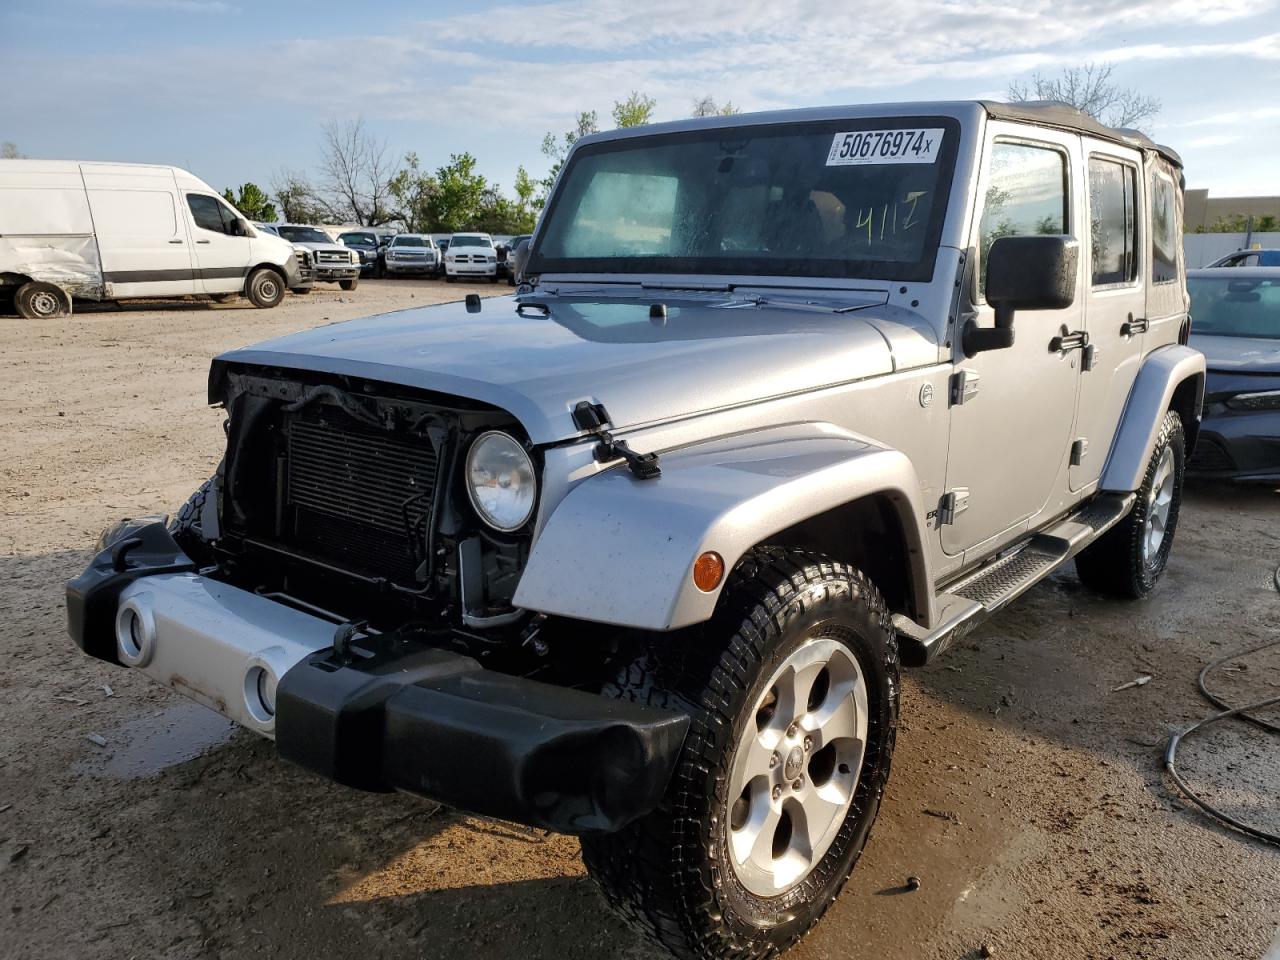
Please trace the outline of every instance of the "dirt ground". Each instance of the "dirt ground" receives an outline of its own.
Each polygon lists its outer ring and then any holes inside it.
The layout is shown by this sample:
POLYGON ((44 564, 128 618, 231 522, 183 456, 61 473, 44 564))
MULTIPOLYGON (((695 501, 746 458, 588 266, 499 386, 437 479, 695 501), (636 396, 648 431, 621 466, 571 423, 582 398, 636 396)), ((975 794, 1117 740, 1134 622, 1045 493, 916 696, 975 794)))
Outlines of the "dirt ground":
MULTIPOLYGON (((80 570, 100 529, 118 517, 173 510, 213 468, 220 454, 222 414, 205 406, 207 361, 221 350, 298 328, 453 298, 474 288, 433 281, 385 281, 288 300, 275 311, 194 303, 80 311, 73 319, 39 326, 0 316, 0 652, 0 955, 16 958, 498 958, 504 960, 656 957, 605 910, 579 864, 576 841, 457 814, 408 797, 359 794, 331 785, 277 759, 270 744, 130 672, 85 658, 64 630, 62 582, 80 570)), ((863 861, 825 921, 791 956, 803 960, 997 957, 1258 959, 1269 951, 1280 923, 1280 853, 1217 827, 1178 799, 1160 772, 1164 738, 1209 711, 1193 686, 1199 668, 1218 655, 1277 636, 1280 606, 1271 575, 1280 558, 1280 500, 1272 491, 1195 487, 1189 491, 1170 568, 1152 600, 1132 605, 1098 600, 1067 571, 1035 589, 933 666, 906 675, 902 730, 888 793, 863 861), (1142 673, 1154 678, 1144 686, 1115 689, 1142 673), (904 890, 907 875, 922 878, 918 892, 904 890)), ((1228 725, 1188 744, 1180 762, 1190 778, 1225 807, 1280 830, 1280 746, 1251 727, 1228 725)), ((1229 700, 1259 699, 1280 684, 1280 655, 1272 653, 1214 680, 1229 700)))

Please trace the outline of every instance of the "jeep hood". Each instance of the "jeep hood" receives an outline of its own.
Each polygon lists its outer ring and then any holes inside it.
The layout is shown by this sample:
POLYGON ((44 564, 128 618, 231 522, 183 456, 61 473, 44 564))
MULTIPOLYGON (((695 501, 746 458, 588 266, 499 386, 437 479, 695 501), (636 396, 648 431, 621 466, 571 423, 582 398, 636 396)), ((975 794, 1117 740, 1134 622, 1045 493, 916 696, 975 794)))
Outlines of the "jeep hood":
POLYGON ((210 402, 221 400, 220 382, 227 365, 256 365, 351 376, 465 397, 501 408, 518 417, 534 443, 552 443, 581 433, 571 418, 574 406, 582 400, 604 403, 614 428, 619 430, 883 374, 937 360, 937 340, 914 314, 884 305, 884 295, 872 292, 845 313, 802 305, 762 305, 739 299, 687 301, 666 297, 666 320, 650 320, 650 299, 552 299, 545 309, 526 304, 518 311, 515 297, 491 297, 473 314, 461 302, 417 308, 316 328, 224 354, 215 360, 210 382, 210 402))

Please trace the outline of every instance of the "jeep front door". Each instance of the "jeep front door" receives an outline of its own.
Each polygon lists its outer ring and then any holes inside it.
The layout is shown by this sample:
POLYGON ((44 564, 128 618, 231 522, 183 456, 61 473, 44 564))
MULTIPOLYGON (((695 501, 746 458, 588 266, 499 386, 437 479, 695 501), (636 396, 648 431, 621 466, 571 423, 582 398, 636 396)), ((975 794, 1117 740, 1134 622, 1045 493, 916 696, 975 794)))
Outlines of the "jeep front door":
MULTIPOLYGON (((1067 463, 1076 408, 1080 351, 1074 348, 1050 349, 1056 338, 1082 331, 1081 281, 1077 277, 1077 295, 1072 306, 1061 310, 1021 311, 1014 317, 1014 345, 965 358, 956 341, 946 489, 938 514, 943 550, 951 556, 964 552, 966 562, 993 551, 1028 528, 1031 519, 1065 504, 1067 463)), ((1079 161, 1078 136, 1037 129, 1031 138, 1027 127, 993 121, 988 127, 975 221, 972 314, 980 327, 992 327, 995 313, 985 300, 985 253, 999 237, 1034 234, 1077 234, 1080 214, 1075 186, 1079 161)))
POLYGON ((1082 236, 1082 270, 1088 283, 1084 325, 1089 339, 1082 358, 1081 390, 1070 472, 1070 489, 1078 492, 1099 479, 1140 363, 1147 326, 1145 272, 1142 267, 1142 184, 1142 156, 1137 151, 1085 137, 1082 141, 1086 172, 1087 234, 1082 236))
POLYGON ((187 192, 186 199, 192 223, 193 248, 197 273, 203 292, 209 294, 238 292, 244 288, 247 271, 250 264, 251 241, 249 237, 237 235, 233 232, 239 216, 217 197, 207 194, 187 192))

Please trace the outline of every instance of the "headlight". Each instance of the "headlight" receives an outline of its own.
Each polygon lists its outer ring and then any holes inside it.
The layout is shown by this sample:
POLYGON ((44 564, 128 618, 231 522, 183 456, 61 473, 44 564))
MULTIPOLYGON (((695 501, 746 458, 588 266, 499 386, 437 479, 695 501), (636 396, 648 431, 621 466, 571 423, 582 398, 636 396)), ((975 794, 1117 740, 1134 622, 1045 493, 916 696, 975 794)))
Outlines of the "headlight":
POLYGON ((1243 393, 1225 400, 1225 406, 1237 410, 1268 410, 1280 408, 1280 390, 1259 392, 1243 393))
POLYGON ((350 259, 353 264, 359 264, 361 260, 360 254, 356 251, 350 251, 350 259))
POLYGON ((531 516, 535 505, 537 481, 532 462, 521 444, 508 434, 500 431, 488 431, 474 441, 467 456, 466 469, 468 493, 473 506, 484 521, 498 531, 511 532, 523 526, 531 516))

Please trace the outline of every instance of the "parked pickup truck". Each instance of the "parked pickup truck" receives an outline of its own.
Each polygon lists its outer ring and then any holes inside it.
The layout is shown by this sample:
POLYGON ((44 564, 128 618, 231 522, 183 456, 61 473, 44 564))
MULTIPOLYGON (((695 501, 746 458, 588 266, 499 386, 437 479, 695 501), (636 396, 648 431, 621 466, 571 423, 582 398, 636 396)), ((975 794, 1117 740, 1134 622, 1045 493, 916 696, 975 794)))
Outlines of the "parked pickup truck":
POLYGON ((88 655, 139 670, 272 739, 282 757, 355 789, 417 793, 469 811, 581 836, 586 868, 621 914, 680 958, 765 958, 794 944, 834 901, 863 849, 883 798, 900 721, 900 667, 926 664, 982 620, 1070 561, 1088 588, 1134 599, 1156 591, 1178 528, 1185 463, 1200 428, 1205 359, 1189 346, 1179 159, 1174 151, 1061 106, 935 101, 696 119, 585 136, 574 145, 541 218, 515 296, 425 307, 304 331, 221 355, 212 363, 208 396, 229 418, 223 463, 172 520, 141 517, 112 526, 66 594, 71 637, 88 655))
POLYGON ((277 235, 293 243, 311 250, 315 280, 325 282, 336 282, 342 290, 348 291, 356 289, 361 270, 361 256, 358 252, 334 241, 318 227, 287 223, 272 225, 277 235))
POLYGON ((106 301, 146 298, 208 296, 220 300, 244 296, 257 307, 275 307, 288 289, 305 289, 311 282, 291 243, 258 230, 205 183, 182 169, 158 165, 0 159, 0 296, 11 294, 17 311, 24 319, 41 320, 70 314, 74 299, 106 301))

